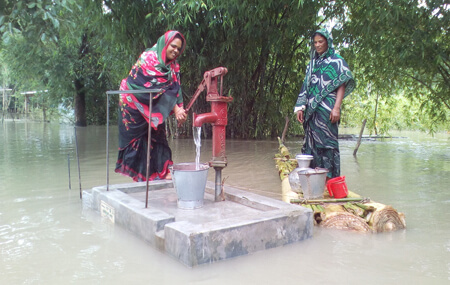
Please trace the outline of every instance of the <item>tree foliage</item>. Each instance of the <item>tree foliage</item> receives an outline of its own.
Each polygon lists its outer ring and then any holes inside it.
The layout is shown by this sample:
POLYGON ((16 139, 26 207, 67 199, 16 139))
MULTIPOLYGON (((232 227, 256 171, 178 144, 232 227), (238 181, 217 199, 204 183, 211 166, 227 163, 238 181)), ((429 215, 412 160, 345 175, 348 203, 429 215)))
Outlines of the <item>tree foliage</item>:
POLYGON ((68 0, 28 0, 26 1, 6 1, 6 6, 0 21, 4 47, 2 51, 4 62, 6 61, 16 80, 15 85, 19 90, 49 90, 39 99, 43 102, 51 102, 50 106, 54 108, 60 105, 70 109, 74 108, 76 112, 75 124, 82 126, 91 123, 104 123, 106 114, 104 90, 108 87, 108 76, 101 77, 101 70, 98 61, 99 55, 96 51, 97 36, 90 31, 89 24, 90 11, 84 9, 79 5, 80 1, 68 0))
MULTIPOLYGON (((75 108, 77 125, 105 123, 105 91, 118 89, 120 80, 127 75, 131 66, 144 49, 152 46, 166 30, 175 29, 183 33, 187 41, 187 48, 181 58, 183 95, 186 103, 190 100, 202 78, 205 71, 221 66, 228 67, 228 73, 224 78, 224 94, 235 98, 229 105, 228 135, 237 138, 258 138, 279 136, 283 129, 286 116, 295 122, 293 107, 303 79, 306 65, 309 60, 309 36, 318 28, 335 24, 333 34, 337 48, 350 65, 358 82, 358 88, 344 103, 343 122, 351 125, 366 116, 372 129, 378 124, 381 131, 387 131, 390 127, 412 127, 416 124, 425 124, 431 131, 446 122, 449 112, 449 5, 442 0, 354 1, 297 0, 263 1, 213 0, 153 1, 145 0, 123 1, 103 0, 5 0, 0 5, 0 21, 2 65, 6 65, 15 81, 10 83, 23 89, 37 88, 49 90, 47 101, 49 106, 63 104, 68 108, 75 108), (395 107, 408 104, 415 109, 399 113, 395 107), (380 107, 375 115, 376 97, 380 107), (399 118, 409 117, 399 126, 399 118), (418 119, 424 114, 428 116, 426 121, 418 119)), ((202 95, 194 105, 193 110, 198 113, 209 112, 209 105, 202 95)), ((301 125, 293 122, 288 130, 292 135, 301 133, 301 125)), ((189 133, 191 128, 187 124, 178 131, 189 133)), ((207 136, 211 132, 206 125, 207 136)))
MULTIPOLYGON (((449 38, 450 22, 450 5, 443 0, 429 1, 413 1, 407 0, 389 1, 363 1, 340 1, 346 12, 339 20, 342 26, 336 34, 339 41, 349 47, 345 52, 345 56, 354 58, 355 70, 360 83, 364 87, 371 86, 371 92, 380 94, 387 99, 391 108, 398 105, 395 97, 402 95, 410 99, 410 106, 418 106, 418 111, 422 113, 422 118, 429 116, 429 121, 425 123, 431 131, 435 130, 440 123, 448 121, 450 106, 450 43, 449 38)), ((409 124, 417 119, 412 116, 409 124)))
MULTIPOLYGON (((163 1, 149 2, 145 5, 139 2, 126 3, 119 1, 105 1, 106 13, 102 20, 104 25, 113 36, 109 40, 116 42, 125 53, 123 58, 129 68, 142 50, 155 42, 158 37, 168 29, 175 29, 181 31, 187 40, 187 48, 181 59, 183 92, 186 103, 192 97, 203 77, 205 71, 221 66, 227 67, 229 71, 224 80, 224 94, 235 98, 229 107, 229 135, 245 138, 250 137, 263 137, 278 134, 284 123, 284 116, 292 111, 292 104, 299 90, 298 72, 303 72, 304 62, 308 56, 305 52, 305 40, 315 27, 316 15, 321 6, 312 4, 303 5, 302 1, 193 1, 163 1), (133 58, 125 51, 133 51, 133 58)), ((193 107, 196 112, 206 112, 210 106, 201 96, 193 107)))

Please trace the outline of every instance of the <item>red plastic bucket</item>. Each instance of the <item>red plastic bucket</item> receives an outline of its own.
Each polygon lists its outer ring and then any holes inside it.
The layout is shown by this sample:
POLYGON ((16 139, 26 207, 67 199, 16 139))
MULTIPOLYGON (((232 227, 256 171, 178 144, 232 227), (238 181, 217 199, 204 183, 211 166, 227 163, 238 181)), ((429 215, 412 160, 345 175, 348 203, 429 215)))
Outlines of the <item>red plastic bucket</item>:
POLYGON ((348 189, 345 180, 345 176, 341 176, 339 177, 333 178, 327 181, 327 188, 329 193, 331 197, 338 198, 343 198, 347 197, 348 193, 348 189))

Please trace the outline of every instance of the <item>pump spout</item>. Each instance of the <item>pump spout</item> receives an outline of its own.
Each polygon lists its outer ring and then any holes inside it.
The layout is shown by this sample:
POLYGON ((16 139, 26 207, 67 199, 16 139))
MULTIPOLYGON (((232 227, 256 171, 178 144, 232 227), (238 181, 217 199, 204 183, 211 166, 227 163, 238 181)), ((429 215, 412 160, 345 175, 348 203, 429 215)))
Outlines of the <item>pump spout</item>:
POLYGON ((210 123, 213 124, 217 122, 219 118, 217 114, 218 113, 212 112, 208 113, 198 114, 193 113, 193 126, 196 127, 200 127, 204 124, 206 123, 210 123))

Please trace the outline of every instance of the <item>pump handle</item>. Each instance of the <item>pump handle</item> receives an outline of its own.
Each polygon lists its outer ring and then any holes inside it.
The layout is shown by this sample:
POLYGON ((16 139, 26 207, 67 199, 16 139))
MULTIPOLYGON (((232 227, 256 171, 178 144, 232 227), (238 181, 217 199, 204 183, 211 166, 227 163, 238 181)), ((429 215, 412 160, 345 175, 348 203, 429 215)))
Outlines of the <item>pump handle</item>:
MULTIPOLYGON (((208 93, 212 77, 213 78, 219 76, 223 77, 227 72, 227 68, 223 67, 219 67, 212 70, 204 72, 204 77, 198 88, 194 94, 191 100, 187 106, 186 111, 187 112, 189 111, 195 101, 198 97, 205 89, 206 88, 208 93)), ((221 93, 220 96, 222 95, 221 93)))

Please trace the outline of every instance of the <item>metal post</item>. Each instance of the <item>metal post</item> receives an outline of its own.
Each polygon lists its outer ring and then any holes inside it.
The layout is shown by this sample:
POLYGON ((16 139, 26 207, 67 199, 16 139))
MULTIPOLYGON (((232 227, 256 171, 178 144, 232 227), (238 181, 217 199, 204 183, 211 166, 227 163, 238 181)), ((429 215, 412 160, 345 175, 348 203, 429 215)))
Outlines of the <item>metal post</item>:
POLYGON ((3 94, 2 99, 2 124, 4 119, 5 105, 5 78, 4 81, 2 90, 3 94))
POLYGON ((80 169, 79 154, 77 138, 77 136, 76 125, 74 128, 75 136, 76 152, 78 167, 78 175, 79 181, 80 195, 80 199, 82 199, 82 193, 81 178, 80 169))
POLYGON ((70 166, 70 156, 71 155, 67 154, 68 164, 68 174, 69 186, 69 190, 71 190, 71 181, 70 166))
POLYGON ((151 155, 150 157, 151 145, 151 124, 152 104, 152 93, 149 93, 149 115, 148 134, 147 156, 146 173, 146 201, 145 208, 149 207, 148 206, 148 202, 149 184, 149 175, 150 161, 151 155))
POLYGON ((222 167, 214 167, 215 171, 215 202, 217 202, 221 201, 220 194, 221 196, 222 188, 222 180, 221 176, 222 172, 222 167))
POLYGON ((107 191, 109 191, 109 95, 107 92, 107 119, 106 126, 107 124, 106 135, 107 139, 106 140, 106 172, 107 178, 106 176, 107 182, 107 191))

